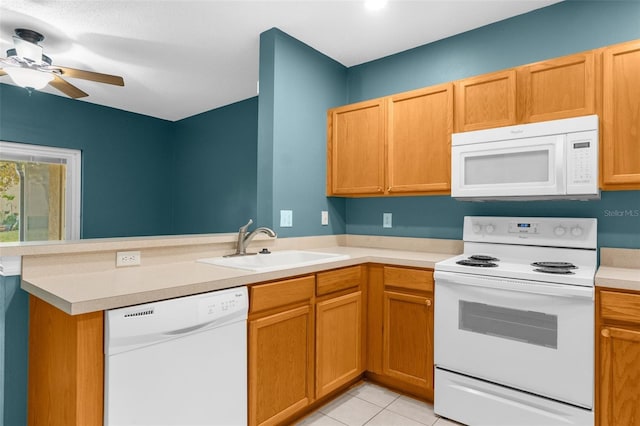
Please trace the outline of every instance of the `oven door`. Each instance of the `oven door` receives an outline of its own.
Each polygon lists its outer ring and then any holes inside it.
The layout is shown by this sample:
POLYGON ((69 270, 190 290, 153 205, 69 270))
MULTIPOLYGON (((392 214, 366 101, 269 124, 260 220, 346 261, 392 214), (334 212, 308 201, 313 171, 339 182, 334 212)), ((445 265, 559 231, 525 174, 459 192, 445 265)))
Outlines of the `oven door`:
POLYGON ((550 284, 447 272, 435 271, 435 335, 434 360, 437 367, 555 399, 589 409, 593 406, 594 334, 594 291, 592 287, 550 284))
POLYGON ((566 135, 556 135, 504 141, 469 144, 452 147, 452 155, 451 196, 458 198, 509 197, 561 195, 566 193, 564 151, 566 135))

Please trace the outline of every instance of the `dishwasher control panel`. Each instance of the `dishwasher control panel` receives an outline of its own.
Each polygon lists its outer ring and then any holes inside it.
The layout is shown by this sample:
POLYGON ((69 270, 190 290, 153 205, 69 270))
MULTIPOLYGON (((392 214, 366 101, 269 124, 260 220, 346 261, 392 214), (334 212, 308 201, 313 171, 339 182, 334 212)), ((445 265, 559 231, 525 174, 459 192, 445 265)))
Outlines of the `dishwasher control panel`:
POLYGON ((205 298, 198 300, 198 315, 200 320, 213 320, 222 316, 225 316, 235 312, 242 311, 246 312, 248 308, 246 293, 239 291, 231 291, 220 294, 213 294, 205 298))

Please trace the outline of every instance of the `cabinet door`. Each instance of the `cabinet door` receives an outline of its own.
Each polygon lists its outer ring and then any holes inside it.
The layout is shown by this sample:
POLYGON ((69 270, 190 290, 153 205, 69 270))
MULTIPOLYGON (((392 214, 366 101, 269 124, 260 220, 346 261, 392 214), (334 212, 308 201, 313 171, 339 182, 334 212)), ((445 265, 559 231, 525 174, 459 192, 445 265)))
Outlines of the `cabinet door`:
POLYGON ((606 48, 603 54, 603 98, 601 159, 602 163, 602 189, 640 189, 640 40, 606 48))
POLYGON ((31 355, 28 360, 28 404, 27 423, 31 426, 43 426, 102 425, 103 416, 104 388, 103 373, 104 369, 103 334, 104 324, 102 312, 95 312, 79 315, 69 315, 63 312, 34 296, 30 296, 29 315, 29 350, 31 355))
POLYGON ((456 131, 461 132, 516 124, 516 70, 508 70, 483 75, 462 80, 455 82, 455 107, 456 131))
POLYGON ((385 103, 382 99, 345 106, 333 109, 328 112, 328 154, 327 164, 328 170, 327 195, 383 194, 384 184, 384 154, 386 133, 385 124, 385 103))
POLYGON ((523 114, 521 121, 525 123, 551 120, 595 114, 595 74, 594 55, 591 51, 587 53, 572 55, 545 61, 519 68, 518 73, 519 82, 518 89, 518 97, 521 101, 523 114))
POLYGON ((389 291, 384 291, 383 373, 388 376, 419 387, 425 389, 431 389, 433 385, 433 314, 431 298, 389 291))
POLYGON ((356 292, 317 303, 316 312, 316 398, 327 394, 360 375, 363 371, 361 350, 362 346, 362 291, 356 292))
POLYGON ((600 379, 598 383, 599 389, 599 406, 596 410, 600 426, 614 426, 618 425, 633 426, 640 426, 640 330, 635 330, 612 327, 605 327, 601 329, 600 344, 600 379))
POLYGON ((444 84, 437 86, 409 92, 390 97, 388 103, 387 189, 388 193, 427 192, 445 192, 450 190, 450 140, 453 127, 453 84, 444 84))
POLYGON ((278 424, 291 415, 309 404, 313 398, 313 312, 310 304, 261 318, 249 321, 249 425, 273 425, 278 424))

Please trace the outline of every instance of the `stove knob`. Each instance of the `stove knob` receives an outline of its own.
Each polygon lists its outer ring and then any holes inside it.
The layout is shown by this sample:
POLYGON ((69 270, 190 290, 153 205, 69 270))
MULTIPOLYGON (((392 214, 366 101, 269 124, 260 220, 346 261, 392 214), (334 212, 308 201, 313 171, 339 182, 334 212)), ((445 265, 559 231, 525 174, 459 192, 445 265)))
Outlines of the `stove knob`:
POLYGON ((493 233, 494 229, 495 229, 493 225, 487 225, 485 228, 486 232, 489 234, 493 233))
POLYGON ((482 226, 478 224, 474 224, 473 227, 473 232, 476 233, 480 233, 482 229, 482 226))
POLYGON ((566 229, 565 228, 561 226, 556 226, 558 227, 554 228, 554 234, 559 237, 564 235, 566 233, 566 229))
POLYGON ((576 237, 578 237, 582 235, 583 231, 580 227, 577 226, 571 229, 571 234, 576 237))

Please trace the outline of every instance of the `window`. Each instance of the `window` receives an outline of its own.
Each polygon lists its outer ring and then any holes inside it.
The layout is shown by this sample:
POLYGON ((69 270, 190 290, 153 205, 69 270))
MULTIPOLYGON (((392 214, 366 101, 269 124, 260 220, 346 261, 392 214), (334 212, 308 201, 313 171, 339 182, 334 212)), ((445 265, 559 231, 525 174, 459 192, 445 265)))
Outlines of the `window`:
POLYGON ((71 240, 80 238, 81 152, 74 150, 0 141, 0 242, 25 241, 71 240))

